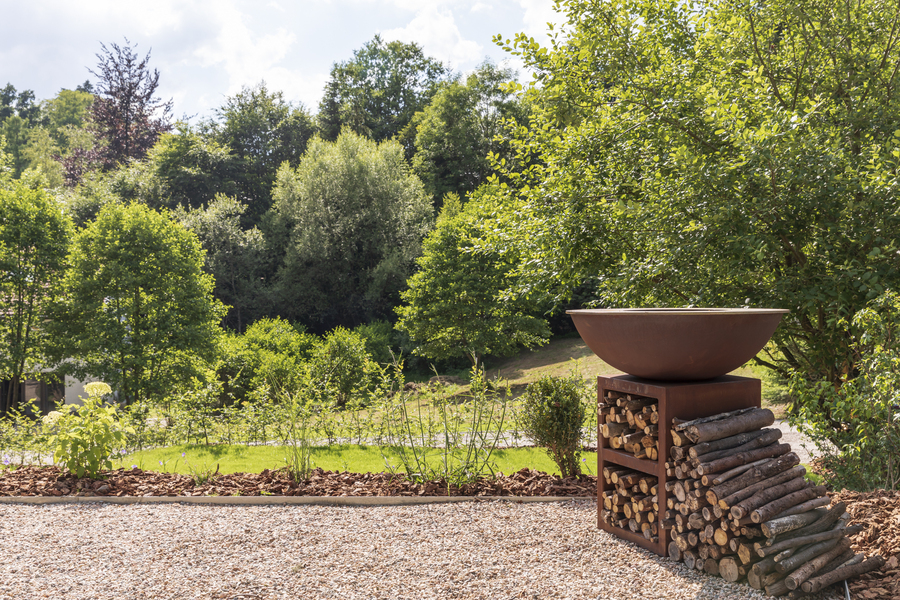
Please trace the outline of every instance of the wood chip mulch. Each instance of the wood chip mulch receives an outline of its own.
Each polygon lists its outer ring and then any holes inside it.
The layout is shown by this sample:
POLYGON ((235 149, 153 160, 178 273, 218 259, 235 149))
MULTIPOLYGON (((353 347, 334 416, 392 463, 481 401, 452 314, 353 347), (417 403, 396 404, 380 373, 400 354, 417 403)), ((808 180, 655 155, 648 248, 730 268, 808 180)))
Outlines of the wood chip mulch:
POLYGON ((851 538, 852 548, 858 552, 863 552, 868 556, 880 555, 888 561, 881 570, 863 575, 848 582, 852 599, 860 598, 866 600, 883 600, 900 598, 900 492, 880 490, 864 493, 843 490, 832 496, 833 502, 845 502, 852 518, 850 523, 863 525, 867 528, 851 538))
POLYGON ((444 481, 412 482, 404 476, 385 473, 342 473, 315 469, 308 480, 295 482, 284 469, 259 473, 239 473, 213 476, 207 482, 197 483, 190 476, 133 469, 104 472, 99 479, 78 478, 57 467, 25 466, 0 474, 0 496, 258 496, 262 495, 289 496, 561 496, 594 497, 596 493, 596 477, 588 475, 564 478, 526 469, 514 473, 459 486, 449 485, 444 481))

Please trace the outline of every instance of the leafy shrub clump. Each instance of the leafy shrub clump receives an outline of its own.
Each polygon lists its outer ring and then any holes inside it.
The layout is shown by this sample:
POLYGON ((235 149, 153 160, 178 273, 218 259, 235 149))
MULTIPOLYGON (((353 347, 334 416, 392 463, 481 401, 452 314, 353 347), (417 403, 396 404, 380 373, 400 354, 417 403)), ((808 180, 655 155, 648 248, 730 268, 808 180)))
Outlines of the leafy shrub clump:
POLYGON ((546 376, 528 386, 523 396, 519 418, 523 432, 537 445, 543 447, 558 466, 563 477, 580 474, 578 455, 581 447, 582 427, 585 417, 586 410, 583 398, 584 383, 576 377, 564 378, 546 376))
POLYGON ((814 440, 823 452, 822 465, 828 472, 830 483, 836 488, 844 487, 861 490, 884 488, 894 490, 900 488, 900 296, 892 292, 887 292, 869 303, 867 307, 857 312, 850 321, 841 320, 837 326, 854 333, 859 341, 853 348, 857 357, 857 370, 847 374, 845 381, 838 387, 826 380, 811 381, 802 373, 796 373, 791 382, 798 412, 792 418, 793 423, 814 440))
POLYGON ((115 448, 123 444, 127 433, 135 433, 129 428, 122 428, 118 422, 116 407, 104 405, 103 396, 111 392, 109 385, 96 382, 87 385, 86 390, 89 397, 83 400, 83 404, 75 413, 62 413, 53 420, 57 431, 49 440, 50 445, 54 450, 54 461, 63 462, 68 470, 80 478, 86 475, 94 479, 101 469, 112 469, 111 455, 115 448))

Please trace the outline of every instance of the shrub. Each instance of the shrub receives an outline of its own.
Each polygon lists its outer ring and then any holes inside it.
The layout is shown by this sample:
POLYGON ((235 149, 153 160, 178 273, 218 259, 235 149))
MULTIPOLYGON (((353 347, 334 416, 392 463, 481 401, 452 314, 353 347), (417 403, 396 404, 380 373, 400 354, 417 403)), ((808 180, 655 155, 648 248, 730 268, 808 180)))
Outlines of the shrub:
POLYGON ((801 373, 796 373, 791 381, 791 391, 796 397, 797 414, 792 416, 793 423, 814 440, 825 453, 823 459, 834 488, 871 489, 880 488, 897 489, 900 484, 900 373, 900 295, 890 292, 884 294, 856 313, 850 322, 842 320, 837 325, 847 331, 853 330, 860 341, 854 347, 858 372, 848 373, 845 381, 838 388, 829 380, 811 381, 801 373))
POLYGON ((563 477, 580 474, 578 458, 582 433, 582 424, 585 418, 585 404, 583 400, 583 382, 576 377, 564 378, 546 376, 529 385, 522 397, 520 416, 522 431, 537 445, 543 447, 558 466, 563 477))
POLYGON ((364 398, 373 378, 375 366, 367 352, 365 340, 358 332, 348 330, 342 327, 337 327, 327 334, 321 344, 314 349, 310 365, 310 374, 313 385, 322 402, 342 408, 353 401, 364 398))
POLYGON ((129 428, 123 428, 118 424, 116 407, 104 405, 103 396, 111 393, 108 385, 96 382, 87 385, 88 398, 83 400, 83 405, 74 413, 62 413, 54 420, 58 432, 50 438, 50 444, 54 451, 54 460, 65 464, 66 468, 80 478, 86 474, 94 479, 101 469, 112 469, 111 455, 115 447, 124 443, 126 433, 135 433, 129 428))

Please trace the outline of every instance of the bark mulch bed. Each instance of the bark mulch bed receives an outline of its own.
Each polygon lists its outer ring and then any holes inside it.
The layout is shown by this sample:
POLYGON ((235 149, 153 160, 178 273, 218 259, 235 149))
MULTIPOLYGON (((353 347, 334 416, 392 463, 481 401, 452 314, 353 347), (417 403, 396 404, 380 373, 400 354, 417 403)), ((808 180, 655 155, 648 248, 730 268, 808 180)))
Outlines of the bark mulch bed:
POLYGON ((430 481, 420 484, 408 480, 405 476, 382 473, 342 473, 315 469, 308 480, 295 482, 284 469, 259 473, 239 473, 213 476, 204 482, 197 482, 190 476, 133 469, 104 472, 99 479, 77 478, 54 466, 36 467, 27 465, 0 475, 0 496, 256 496, 265 495, 288 496, 559 496, 594 497, 596 493, 596 478, 589 475, 564 478, 526 469, 507 476, 499 476, 460 486, 450 485, 443 481, 430 481))
POLYGON ((867 600, 883 600, 900 598, 900 493, 882 490, 864 493, 844 490, 833 495, 833 500, 846 502, 852 523, 865 525, 866 529, 851 538, 853 550, 863 552, 868 556, 880 555, 888 561, 882 569, 848 581, 852 598, 861 598, 867 600))

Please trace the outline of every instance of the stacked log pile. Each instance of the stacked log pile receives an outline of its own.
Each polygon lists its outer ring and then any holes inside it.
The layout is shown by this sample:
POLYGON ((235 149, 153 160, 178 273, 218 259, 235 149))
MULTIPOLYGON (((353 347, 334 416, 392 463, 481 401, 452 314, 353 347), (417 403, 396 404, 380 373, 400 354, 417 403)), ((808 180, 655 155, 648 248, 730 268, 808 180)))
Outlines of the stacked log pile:
POLYGON ((598 408, 598 421, 601 435, 608 440, 611 448, 628 452, 639 458, 657 461, 659 450, 658 427, 659 416, 657 399, 632 395, 608 390, 598 408))
POLYGON ((831 505, 824 486, 811 485, 805 478, 805 469, 789 445, 780 442, 781 431, 772 427, 775 417, 769 410, 750 408, 686 422, 675 420, 671 432, 673 442, 665 486, 669 493, 663 526, 671 529, 669 556, 688 565, 734 582, 745 579, 753 587, 773 596, 801 597, 814 593, 835 582, 880 568, 885 562, 881 556, 867 558, 851 551, 848 537, 861 530, 861 526, 851 526, 844 502, 831 505))
POLYGON ((606 490, 600 500, 603 504, 600 514, 601 520, 608 525, 642 534, 645 538, 654 542, 658 541, 659 514, 657 478, 630 469, 613 466, 606 466, 602 474, 608 486, 615 488, 606 490))

